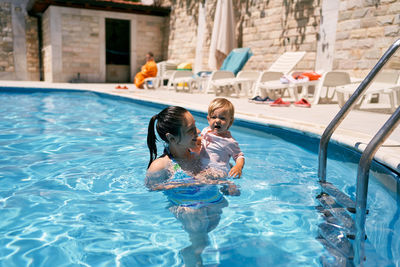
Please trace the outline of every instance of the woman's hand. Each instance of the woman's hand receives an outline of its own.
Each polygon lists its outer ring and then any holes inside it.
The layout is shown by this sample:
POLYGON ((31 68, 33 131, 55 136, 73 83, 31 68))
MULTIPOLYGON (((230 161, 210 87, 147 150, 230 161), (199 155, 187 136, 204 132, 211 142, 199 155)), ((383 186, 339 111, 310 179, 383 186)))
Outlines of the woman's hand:
POLYGON ((195 176, 196 179, 203 180, 216 180, 226 178, 227 174, 222 170, 215 168, 208 168, 204 170, 203 170, 195 176))

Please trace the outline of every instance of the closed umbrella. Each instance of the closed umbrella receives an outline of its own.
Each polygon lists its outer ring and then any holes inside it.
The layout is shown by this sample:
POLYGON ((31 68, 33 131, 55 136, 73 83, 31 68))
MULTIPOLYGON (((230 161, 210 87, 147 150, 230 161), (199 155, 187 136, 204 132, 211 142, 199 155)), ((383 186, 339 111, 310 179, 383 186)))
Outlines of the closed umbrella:
POLYGON ((209 59, 208 63, 210 68, 213 70, 219 69, 221 66, 223 61, 227 56, 230 52, 230 51, 236 47, 235 42, 235 24, 233 8, 232 0, 218 0, 214 19, 213 28, 210 46, 209 59))

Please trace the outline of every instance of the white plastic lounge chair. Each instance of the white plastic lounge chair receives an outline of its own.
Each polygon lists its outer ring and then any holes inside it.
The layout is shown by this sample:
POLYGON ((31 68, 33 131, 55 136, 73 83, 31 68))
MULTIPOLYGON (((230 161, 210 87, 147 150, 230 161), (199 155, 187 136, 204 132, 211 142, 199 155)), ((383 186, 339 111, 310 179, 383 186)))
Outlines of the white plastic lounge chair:
POLYGON ((297 52, 286 52, 283 54, 270 66, 269 71, 282 72, 287 75, 297 64, 305 55, 307 53, 304 51, 299 51, 297 52))
POLYGON ((253 71, 249 70, 247 71, 240 71, 236 77, 229 72, 223 71, 217 71, 212 74, 215 74, 210 76, 209 84, 211 87, 207 88, 207 93, 214 92, 218 95, 230 96, 233 92, 237 98, 242 94, 245 96, 248 96, 254 85, 257 81, 261 73, 258 71, 253 71))
MULTIPOLYGON (((240 90, 241 85, 238 80, 230 80, 235 78, 235 74, 239 75, 240 70, 242 69, 252 55, 250 48, 237 48, 233 49, 225 59, 219 71, 228 71, 234 74, 232 78, 228 77, 224 77, 224 82, 221 77, 221 79, 217 78, 219 74, 216 75, 214 81, 217 79, 222 81, 214 82, 211 85, 209 82, 211 79, 212 74, 196 78, 198 86, 202 88, 205 88, 204 92, 207 93, 214 93, 214 92, 219 94, 223 92, 225 95, 229 95, 230 93, 235 92, 237 97, 240 90), (216 89, 216 92, 211 90, 216 89)), ((243 78, 241 82, 247 83, 243 78)))
POLYGON ((255 89, 253 93, 254 96, 260 96, 264 98, 269 95, 270 97, 271 98, 276 99, 275 90, 280 90, 288 88, 288 84, 283 84, 280 82, 280 78, 284 75, 282 72, 276 71, 272 71, 266 70, 268 71, 263 71, 259 77, 255 85, 255 89), (263 87, 268 85, 272 85, 270 90, 262 90, 263 87))
POLYGON ((176 71, 177 65, 176 63, 166 61, 162 61, 158 63, 157 64, 157 75, 156 77, 146 78, 144 81, 144 85, 143 85, 145 89, 155 89, 164 88, 164 82, 165 80, 169 80, 175 69, 176 71))
POLYGON ((265 72, 273 72, 272 77, 276 78, 273 80, 268 78, 261 81, 256 84, 255 89, 252 96, 263 95, 267 95, 269 91, 269 93, 275 96, 277 92, 281 92, 281 95, 283 95, 284 91, 290 87, 289 84, 283 84, 278 80, 282 76, 290 73, 297 64, 304 56, 306 52, 304 51, 300 51, 296 52, 286 52, 279 57, 270 67, 267 71, 265 71, 263 75, 268 75, 265 72), (280 77, 277 77, 277 73, 280 73, 280 77))
MULTIPOLYGON (((316 86, 313 98, 313 104, 315 105, 319 103, 328 102, 332 101, 335 95, 337 87, 347 85, 351 83, 350 75, 346 72, 342 71, 329 71, 324 73, 320 79, 318 85, 316 86), (331 87, 333 89, 331 93, 330 92, 331 87)), ((304 93, 306 98, 308 96, 308 90, 304 93)))
MULTIPOLYGON (((371 100, 374 95, 378 95, 379 99, 382 95, 386 95, 389 97, 390 109, 393 113, 400 104, 400 77, 398 72, 383 72, 378 74, 367 90, 362 97, 355 106, 355 108, 360 108, 365 99, 371 100)), ((348 99, 354 92, 358 87, 360 83, 354 83, 341 86, 336 89, 338 96, 338 103, 341 108, 348 99)))
POLYGON ((191 93, 196 85, 196 81, 193 77, 194 75, 192 71, 186 70, 176 70, 178 71, 174 71, 169 80, 168 85, 168 89, 172 88, 176 91, 185 91, 191 93))
POLYGON ((252 93, 254 85, 258 80, 262 72, 250 70, 246 70, 244 71, 240 71, 236 77, 235 82, 239 85, 241 92, 243 92, 245 96, 251 95, 249 94, 252 93))
POLYGON ((229 71, 221 70, 216 70, 218 71, 213 71, 208 81, 207 87, 205 91, 205 93, 215 93, 218 95, 230 90, 229 87, 233 86, 236 93, 237 95, 239 92, 239 86, 232 81, 236 78, 233 72, 229 71))

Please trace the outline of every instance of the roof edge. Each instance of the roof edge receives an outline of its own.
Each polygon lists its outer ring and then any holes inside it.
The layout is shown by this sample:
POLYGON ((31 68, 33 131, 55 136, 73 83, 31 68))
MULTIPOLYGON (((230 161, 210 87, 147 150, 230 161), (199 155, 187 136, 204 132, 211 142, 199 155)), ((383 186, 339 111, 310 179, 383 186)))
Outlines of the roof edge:
POLYGON ((78 8, 99 10, 106 11, 110 11, 127 13, 140 14, 159 16, 169 16, 171 9, 170 7, 162 7, 151 5, 152 6, 142 4, 137 2, 133 2, 125 0, 86 0, 82 1, 76 0, 29 0, 27 6, 28 14, 35 16, 42 14, 50 5, 65 7, 78 8))

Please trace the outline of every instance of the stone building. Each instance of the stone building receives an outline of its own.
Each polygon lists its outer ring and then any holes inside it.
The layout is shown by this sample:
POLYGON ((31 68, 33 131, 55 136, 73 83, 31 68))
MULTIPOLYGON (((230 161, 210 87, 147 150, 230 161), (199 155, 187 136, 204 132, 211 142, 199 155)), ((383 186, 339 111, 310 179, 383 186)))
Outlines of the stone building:
POLYGON ((158 61, 166 58, 166 35, 164 34, 170 12, 169 8, 144 6, 140 3, 123 0, 82 1, 16 0, 0 0, 0 80, 41 80, 52 82, 131 82, 135 74, 145 62, 145 56, 148 51, 153 51, 158 61))
MULTIPOLYGON (((0 80, 41 80, 53 82, 123 82, 132 81, 134 75, 143 63, 146 52, 151 50, 156 56, 156 61, 171 59, 176 62, 195 62, 196 56, 201 59, 198 68, 208 70, 208 55, 214 16, 217 0, 168 0, 146 1, 147 5, 126 0, 90 0, 86 1, 70 0, 0 0, 0 80), (205 20, 204 27, 200 32, 199 19, 205 20)), ((303 50, 307 52, 302 61, 296 66, 296 70, 344 70, 356 77, 364 77, 392 43, 400 37, 400 0, 233 0, 236 23, 236 39, 238 47, 250 47, 254 54, 246 65, 245 69, 266 70, 283 52, 303 50)), ((386 66, 392 70, 400 70, 399 53, 386 66)))

